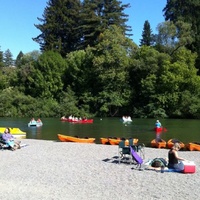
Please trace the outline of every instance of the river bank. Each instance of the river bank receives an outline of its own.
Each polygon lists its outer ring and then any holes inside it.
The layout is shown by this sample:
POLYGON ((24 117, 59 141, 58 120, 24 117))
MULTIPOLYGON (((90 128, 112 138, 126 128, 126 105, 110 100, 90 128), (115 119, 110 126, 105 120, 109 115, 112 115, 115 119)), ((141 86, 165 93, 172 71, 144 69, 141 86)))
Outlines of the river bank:
MULTIPOLYGON (((96 144, 81 144, 42 140, 22 139, 22 143, 29 145, 13 152, 8 150, 0 151, 1 160, 0 183, 1 191, 0 198, 5 200, 10 199, 31 200, 40 199, 64 200, 68 199, 72 200, 81 199, 94 200, 131 199, 135 198, 140 199, 191 199, 199 197, 198 189, 200 184, 199 173, 200 160, 199 159, 199 152, 194 152, 184 151, 178 153, 183 157, 196 163, 196 173, 192 174, 173 173, 169 172, 162 173, 148 170, 141 171, 134 169, 132 165, 123 163, 118 164, 117 160, 118 152, 118 146, 111 146, 96 144)), ((167 157, 168 149, 161 149, 145 148, 145 161, 158 157, 167 157)))

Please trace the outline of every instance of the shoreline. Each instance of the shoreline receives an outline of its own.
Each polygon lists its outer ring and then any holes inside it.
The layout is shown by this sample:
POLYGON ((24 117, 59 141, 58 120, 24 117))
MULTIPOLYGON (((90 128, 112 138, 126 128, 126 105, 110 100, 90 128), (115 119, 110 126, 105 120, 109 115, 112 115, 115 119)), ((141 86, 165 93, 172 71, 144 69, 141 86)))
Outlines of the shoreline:
MULTIPOLYGON (((200 183, 199 176, 199 169, 200 163, 199 156, 199 152, 195 151, 180 151, 179 155, 187 159, 195 162, 196 166, 196 173, 192 174, 186 174, 171 172, 160 173, 155 171, 147 170, 141 171, 133 169, 134 165, 126 164, 122 163, 118 164, 118 146, 110 145, 92 144, 74 143, 45 140, 27 139, 21 139, 22 143, 29 145, 13 152, 8 150, 0 151, 1 161, 1 190, 0 199, 9 199, 46 199, 61 200, 70 199, 74 200, 79 199, 100 200, 112 200, 131 199, 135 198, 140 199, 190 199, 199 197, 198 188, 200 183)), ((144 162, 157 157, 167 158, 168 149, 158 149, 145 147, 145 157, 144 162)))

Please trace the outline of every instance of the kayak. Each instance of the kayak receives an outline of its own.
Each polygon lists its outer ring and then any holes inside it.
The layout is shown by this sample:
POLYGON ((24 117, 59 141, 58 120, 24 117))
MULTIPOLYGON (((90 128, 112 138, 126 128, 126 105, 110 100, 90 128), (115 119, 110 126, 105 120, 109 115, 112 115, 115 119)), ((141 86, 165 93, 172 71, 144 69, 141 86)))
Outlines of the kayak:
POLYGON ((193 151, 200 151, 200 142, 191 142, 187 144, 186 147, 188 150, 193 151))
POLYGON ((166 128, 162 127, 154 127, 154 131, 158 132, 162 132, 162 131, 166 132, 168 130, 166 128))
POLYGON ((166 148, 166 141, 162 139, 153 139, 151 142, 151 146, 157 148, 166 148))
POLYGON ((177 139, 170 139, 169 141, 168 139, 167 146, 170 150, 173 146, 174 144, 175 143, 179 143, 180 145, 180 149, 183 149, 185 146, 185 144, 177 139))
MULTIPOLYGON (((122 139, 120 138, 108 138, 108 142, 112 145, 119 145, 120 141, 122 141, 122 139)), ((133 138, 133 144, 130 145, 137 144, 138 143, 138 139, 137 138, 133 138)), ((125 139, 125 145, 128 146, 129 144, 129 140, 131 139, 125 139)))
POLYGON ((84 143, 94 143, 95 139, 96 138, 82 138, 71 136, 64 135, 60 134, 56 134, 58 135, 58 139, 63 142, 69 142, 84 143))

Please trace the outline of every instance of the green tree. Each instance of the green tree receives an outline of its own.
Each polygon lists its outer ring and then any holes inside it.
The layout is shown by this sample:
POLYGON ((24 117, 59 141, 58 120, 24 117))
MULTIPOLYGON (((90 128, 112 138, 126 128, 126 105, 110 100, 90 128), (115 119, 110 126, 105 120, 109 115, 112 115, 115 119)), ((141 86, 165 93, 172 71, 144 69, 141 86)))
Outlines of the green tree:
POLYGON ((165 19, 165 20, 169 20, 175 23, 178 21, 183 21, 183 22, 191 24, 191 30, 193 31, 192 38, 193 36, 193 41, 191 44, 187 45, 188 48, 194 52, 197 52, 198 56, 197 63, 196 61, 196 66, 199 70, 200 68, 200 22, 200 11, 199 13, 200 7, 200 1, 198 0, 189 0, 185 1, 181 0, 175 0, 171 1, 167 1, 167 3, 164 9, 163 8, 165 19))
POLYGON ((4 62, 4 65, 7 67, 13 66, 13 56, 10 50, 8 48, 4 53, 4 60, 3 58, 4 62))
POLYGON ((114 26, 109 26, 111 27, 101 35, 99 45, 95 46, 96 50, 94 52, 95 56, 93 60, 94 74, 96 74, 97 78, 96 82, 98 83, 97 93, 98 92, 96 97, 99 108, 100 113, 105 115, 106 114, 111 116, 115 116, 122 108, 128 105, 131 92, 131 89, 128 82, 129 78, 129 73, 128 73, 130 61, 130 54, 134 52, 137 48, 137 46, 124 36, 122 31, 118 27, 114 26))
POLYGON ((62 90, 63 88, 63 84, 62 77, 66 67, 66 63, 64 59, 62 58, 60 54, 51 51, 47 51, 41 55, 35 63, 35 67, 31 70, 33 71, 30 77, 29 76, 29 81, 30 89, 32 89, 32 96, 36 97, 47 98, 54 98, 56 99, 58 95, 62 90))
POLYGON ((78 27, 80 23, 80 15, 79 17, 80 9, 80 0, 49 0, 46 7, 44 11, 43 18, 37 18, 42 23, 34 26, 41 31, 41 34, 35 38, 32 39, 39 44, 42 51, 46 51, 50 50, 58 52, 64 57, 68 53, 72 51, 76 50, 81 38, 80 31, 78 31, 78 27))
POLYGON ((4 66, 3 59, 3 51, 0 50, 0 68, 4 66))
POLYGON ((191 44, 193 40, 192 37, 191 25, 187 23, 181 22, 183 21, 177 21, 175 24, 172 22, 167 21, 169 22, 164 22, 159 24, 157 27, 158 33, 155 37, 155 47, 158 51, 167 53, 171 55, 178 49, 181 47, 185 47, 190 44, 191 44))
MULTIPOLYGON (((166 54, 160 53, 155 51, 150 48, 148 49, 143 47, 142 51, 147 53, 140 52, 140 63, 144 62, 149 63, 149 72, 143 70, 142 76, 137 80, 140 85, 140 96, 136 100, 141 102, 140 106, 136 108, 141 115, 148 117, 184 117, 194 117, 198 116, 198 112, 200 108, 199 98, 200 92, 200 78, 197 74, 197 70, 195 67, 195 63, 196 55, 192 53, 184 48, 180 48, 174 53, 172 57, 166 54), (187 104, 189 107, 185 107, 187 104), (154 55, 152 54, 154 51, 154 55)), ((137 69, 136 73, 139 71, 137 69)))
POLYGON ((93 46, 94 46, 99 43, 98 42, 98 38, 101 33, 102 33, 112 25, 115 25, 121 28, 124 35, 125 34, 130 36, 133 34, 127 33, 131 31, 131 27, 125 24, 128 20, 128 15, 124 13, 125 8, 129 8, 130 4, 123 4, 121 5, 122 2, 115 0, 101 0, 103 1, 95 0, 84 0, 83 3, 81 15, 81 24, 83 36, 82 47, 83 48, 87 47, 88 45, 93 46))
POLYGON ((22 64, 22 59, 24 55, 22 51, 20 51, 16 58, 15 62, 15 66, 18 67, 20 67, 22 64))
POLYGON ((152 95, 156 95, 158 91, 157 90, 156 80, 161 74, 162 73, 161 68, 163 64, 164 63, 170 59, 170 56, 166 54, 160 53, 152 47, 148 46, 141 46, 136 53, 132 55, 131 61, 130 76, 130 86, 132 89, 131 104, 131 110, 133 110, 135 116, 140 117, 150 117, 150 112, 151 114, 154 110, 159 112, 164 117, 166 116, 165 111, 161 110, 163 108, 157 106, 155 101, 151 97, 152 95))
POLYGON ((154 41, 154 37, 152 33, 151 26, 150 28, 150 24, 147 19, 144 24, 144 26, 142 34, 142 39, 140 41, 140 46, 144 45, 148 46, 152 46, 154 41))

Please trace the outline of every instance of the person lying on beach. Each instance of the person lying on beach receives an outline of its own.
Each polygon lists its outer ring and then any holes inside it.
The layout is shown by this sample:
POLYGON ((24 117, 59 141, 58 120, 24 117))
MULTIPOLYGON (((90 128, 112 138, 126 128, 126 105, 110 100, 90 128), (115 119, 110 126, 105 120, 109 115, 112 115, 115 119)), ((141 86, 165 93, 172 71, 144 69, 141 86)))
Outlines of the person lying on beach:
POLYGON ((17 149, 20 149, 20 142, 16 141, 15 140, 15 139, 11 133, 10 134, 10 129, 8 128, 7 127, 2 135, 2 138, 6 144, 10 147, 11 147, 12 152, 13 151, 17 149))

